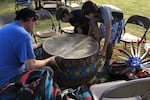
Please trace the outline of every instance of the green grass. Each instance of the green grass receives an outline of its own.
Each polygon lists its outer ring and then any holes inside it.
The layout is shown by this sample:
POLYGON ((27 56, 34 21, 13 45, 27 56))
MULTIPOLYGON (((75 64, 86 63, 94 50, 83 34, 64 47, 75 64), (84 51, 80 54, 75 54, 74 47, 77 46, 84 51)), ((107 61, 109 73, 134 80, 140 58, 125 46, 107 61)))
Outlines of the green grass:
MULTIPOLYGON (((111 4, 116 6, 122 9, 124 13, 125 19, 126 20, 128 20, 126 19, 132 15, 137 14, 138 14, 149 17, 150 19, 150 0, 92 0, 95 2, 99 5, 104 4, 111 4)), ((15 13, 15 0, 0 0, 0 15, 6 14, 15 13)), ((43 30, 44 29, 48 29, 50 27, 49 23, 50 25, 50 21, 48 20, 41 20, 43 21, 39 21, 35 28, 35 31, 43 30)), ((150 41, 150 29, 149 32, 147 34, 147 39, 149 43, 150 41)), ((58 24, 55 18, 55 24, 58 28, 58 24)), ((121 46, 123 44, 118 44, 117 47, 121 46)), ((131 28, 132 32, 133 31, 135 30, 131 28)), ((62 24, 65 25, 67 24, 62 24)))

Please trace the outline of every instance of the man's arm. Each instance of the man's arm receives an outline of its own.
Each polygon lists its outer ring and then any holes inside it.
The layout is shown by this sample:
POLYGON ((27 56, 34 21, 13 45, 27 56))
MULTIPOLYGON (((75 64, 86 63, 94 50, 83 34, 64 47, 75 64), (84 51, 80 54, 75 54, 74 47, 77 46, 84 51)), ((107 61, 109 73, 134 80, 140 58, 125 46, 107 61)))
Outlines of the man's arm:
POLYGON ((27 69, 27 70, 32 69, 38 69, 44 67, 47 63, 51 63, 56 64, 55 60, 55 56, 51 57, 50 57, 46 59, 40 60, 33 59, 29 59, 24 62, 27 69))
POLYGON ((110 39, 111 33, 111 25, 112 27, 111 22, 107 22, 105 25, 106 31, 105 39, 103 48, 102 49, 100 53, 98 54, 104 56, 106 52, 110 39))
MULTIPOLYGON (((99 54, 100 55, 104 56, 106 52, 110 39, 111 33, 111 22, 107 22, 105 25, 106 29, 106 33, 105 38, 104 45, 102 49, 99 54)), ((101 34, 99 30, 98 26, 95 22, 95 24, 92 22, 91 22, 89 31, 89 35, 92 36, 100 43, 100 34, 101 34), (91 32, 91 30, 92 30, 92 31, 91 32)))
POLYGON ((88 35, 91 36, 96 40, 98 41, 96 42, 100 42, 100 36, 99 29, 97 23, 98 22, 95 22, 92 18, 89 23, 90 26, 89 27, 88 35))

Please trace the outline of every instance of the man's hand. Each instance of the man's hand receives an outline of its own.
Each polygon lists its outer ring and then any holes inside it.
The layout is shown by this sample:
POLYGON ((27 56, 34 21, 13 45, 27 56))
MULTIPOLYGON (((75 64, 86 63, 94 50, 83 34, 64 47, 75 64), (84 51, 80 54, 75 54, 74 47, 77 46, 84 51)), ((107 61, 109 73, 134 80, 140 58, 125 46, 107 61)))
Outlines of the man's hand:
POLYGON ((57 64, 56 59, 55 61, 56 56, 51 56, 53 57, 49 57, 49 62, 56 65, 57 64))

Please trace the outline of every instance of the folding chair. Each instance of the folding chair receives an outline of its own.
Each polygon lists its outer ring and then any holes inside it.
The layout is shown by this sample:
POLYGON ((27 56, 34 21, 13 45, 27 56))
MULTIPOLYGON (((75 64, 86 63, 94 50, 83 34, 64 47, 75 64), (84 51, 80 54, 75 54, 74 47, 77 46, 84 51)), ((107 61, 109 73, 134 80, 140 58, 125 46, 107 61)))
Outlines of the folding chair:
POLYGON ((123 80, 119 80, 117 81, 113 81, 104 83, 96 84, 95 84, 91 86, 90 85, 90 89, 89 87, 90 91, 92 94, 94 100, 99 100, 99 99, 103 93, 103 92, 109 88, 114 86, 120 84, 127 82, 128 81, 123 80))
POLYGON ((122 40, 125 44, 126 46, 126 44, 131 42, 131 41, 135 43, 136 42, 139 40, 141 42, 143 40, 147 41, 146 40, 146 33, 147 33, 150 26, 150 19, 144 16, 140 15, 133 15, 129 17, 126 22, 124 27, 124 31, 121 37, 121 42, 122 40))
POLYGON ((56 8, 61 7, 59 6, 64 6, 65 5, 65 1, 63 0, 43 0, 43 5, 42 5, 44 9, 46 9, 53 13, 55 13, 56 8))
POLYGON ((59 21, 58 20, 59 27, 58 28, 60 29, 58 29, 60 33, 74 33, 74 26, 68 25, 70 26, 65 27, 61 27, 64 25, 60 25, 64 23, 62 23, 59 21))
POLYGON ((80 8, 82 4, 86 1, 88 0, 66 0, 65 2, 66 6, 70 7, 71 8, 80 8))
MULTIPOLYGON (((40 21, 38 22, 46 20, 47 21, 48 19, 49 23, 48 24, 49 28, 47 29, 43 29, 39 31, 33 32, 32 34, 34 41, 33 46, 35 54, 37 59, 43 59, 44 55, 43 57, 43 51, 42 47, 43 41, 47 38, 57 34, 56 31, 56 27, 54 21, 53 15, 47 10, 43 9, 39 9, 41 10, 36 10, 36 11, 40 16, 40 21)), ((40 24, 39 22, 38 24, 40 24)))
POLYGON ((20 7, 27 7, 32 8, 32 0, 15 0, 15 7, 16 13, 18 11, 20 7))
POLYGON ((40 31, 35 32, 34 35, 40 38, 47 38, 55 34, 56 32, 56 27, 54 21, 53 15, 47 10, 43 9, 38 10, 36 11, 40 16, 40 20, 43 20, 48 19, 50 21, 49 24, 50 28, 48 29, 44 29, 40 31))
MULTIPOLYGON (((64 26, 63 24, 67 24, 65 23, 60 22, 62 21, 58 21, 59 26, 58 29, 60 33, 74 33, 74 26, 73 26, 68 23, 68 25, 65 25, 67 27, 61 27, 64 26)), ((71 8, 71 10, 78 9, 82 9, 78 7, 75 8, 71 8)))
POLYGON ((121 84, 116 85, 105 90, 99 100, 150 100, 150 79, 149 77, 147 78, 142 78, 129 81, 126 82, 121 84))
POLYGON ((4 14, 6 15, 1 15, 0 18, 0 27, 2 27, 2 26, 11 22, 14 21, 16 14, 4 14))

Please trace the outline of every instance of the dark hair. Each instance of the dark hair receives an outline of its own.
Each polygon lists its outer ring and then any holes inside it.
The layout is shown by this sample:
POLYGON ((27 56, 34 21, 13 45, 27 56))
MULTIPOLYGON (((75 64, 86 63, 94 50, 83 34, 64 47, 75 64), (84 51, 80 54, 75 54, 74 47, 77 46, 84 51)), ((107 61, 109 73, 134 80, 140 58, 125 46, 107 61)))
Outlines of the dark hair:
POLYGON ((24 8, 20 10, 21 11, 16 12, 16 16, 15 20, 20 20, 25 21, 23 22, 30 20, 28 19, 33 18, 34 22, 35 21, 39 19, 39 15, 32 9, 28 8, 24 8))
POLYGON ((57 20, 61 20, 64 16, 65 14, 69 14, 69 9, 66 7, 61 7, 57 9, 56 10, 55 15, 57 20))
POLYGON ((91 13, 97 13, 98 8, 96 4, 91 1, 86 1, 82 6, 82 13, 85 15, 87 15, 91 13))

